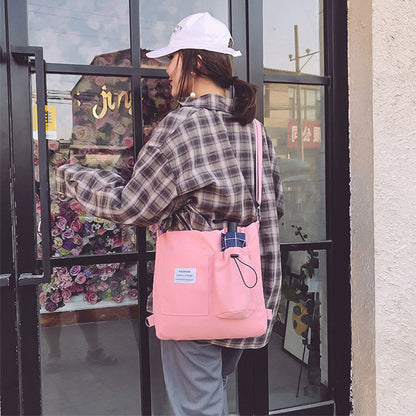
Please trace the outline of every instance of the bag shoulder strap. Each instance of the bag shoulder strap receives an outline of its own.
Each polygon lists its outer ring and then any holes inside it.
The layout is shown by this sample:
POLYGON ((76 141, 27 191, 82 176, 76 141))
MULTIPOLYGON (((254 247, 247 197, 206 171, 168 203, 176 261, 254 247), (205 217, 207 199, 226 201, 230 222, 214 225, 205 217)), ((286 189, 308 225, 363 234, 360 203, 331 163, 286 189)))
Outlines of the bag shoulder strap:
POLYGON ((256 119, 253 120, 255 130, 256 142, 256 197, 256 201, 258 205, 258 209, 260 208, 262 195, 262 165, 263 157, 262 159, 263 154, 262 147, 262 134, 261 123, 256 119))

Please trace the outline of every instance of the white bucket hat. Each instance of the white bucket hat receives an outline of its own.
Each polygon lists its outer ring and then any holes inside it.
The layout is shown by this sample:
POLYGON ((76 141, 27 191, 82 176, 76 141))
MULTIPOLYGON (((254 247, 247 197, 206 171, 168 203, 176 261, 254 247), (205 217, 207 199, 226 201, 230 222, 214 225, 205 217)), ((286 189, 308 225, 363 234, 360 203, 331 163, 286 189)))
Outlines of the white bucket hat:
POLYGON ((181 20, 173 31, 168 46, 147 53, 146 56, 150 58, 156 58, 160 61, 164 61, 163 57, 169 55, 182 49, 201 49, 230 55, 234 57, 242 56, 241 52, 233 49, 229 47, 233 42, 231 35, 226 25, 213 17, 207 12, 203 13, 198 13, 188 16, 181 20))

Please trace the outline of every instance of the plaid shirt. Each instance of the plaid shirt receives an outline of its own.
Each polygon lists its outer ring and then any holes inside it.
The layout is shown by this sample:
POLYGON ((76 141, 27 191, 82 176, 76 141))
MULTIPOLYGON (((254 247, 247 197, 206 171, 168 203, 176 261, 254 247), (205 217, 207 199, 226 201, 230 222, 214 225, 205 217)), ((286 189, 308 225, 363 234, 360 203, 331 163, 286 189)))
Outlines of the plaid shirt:
MULTIPOLYGON (((163 119, 156 128, 147 144, 140 151, 135 165, 132 177, 127 183, 116 173, 72 165, 64 165, 57 170, 56 181, 57 193, 76 198, 91 214, 120 223, 147 226, 168 218, 172 230, 194 229, 203 231, 223 228, 227 222, 216 221, 230 219, 245 227, 256 220, 255 199, 255 135, 253 123, 243 126, 232 120, 231 109, 232 99, 210 93, 195 99, 188 99, 163 119)), ((273 321, 269 323, 267 333, 263 336, 255 338, 210 341, 218 345, 242 349, 263 347, 268 342, 276 315, 280 293, 281 275, 278 220, 283 214, 283 201, 282 184, 272 143, 263 129, 263 173, 260 233, 263 282, 266 306, 273 310, 273 321)))

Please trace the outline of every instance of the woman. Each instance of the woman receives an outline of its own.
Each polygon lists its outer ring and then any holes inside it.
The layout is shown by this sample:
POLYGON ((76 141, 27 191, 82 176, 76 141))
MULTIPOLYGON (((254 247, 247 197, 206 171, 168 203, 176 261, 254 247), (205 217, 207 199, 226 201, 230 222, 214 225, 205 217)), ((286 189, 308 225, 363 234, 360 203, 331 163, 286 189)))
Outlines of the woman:
MULTIPOLYGON (((233 76, 232 57, 241 56, 240 52, 233 49, 231 35, 224 24, 206 13, 198 13, 185 18, 176 27, 167 47, 148 53, 147 57, 169 60, 168 73, 173 95, 179 102, 178 108, 170 112, 157 126, 148 142, 141 150, 135 165, 132 178, 126 183, 115 173, 76 166, 66 165, 57 171, 57 191, 68 197, 74 197, 93 214, 116 222, 146 226, 161 221, 163 229, 180 230, 190 229, 201 230, 223 229, 229 218, 244 226, 256 221, 255 196, 255 135, 252 121, 256 112, 256 87, 233 76), (234 93, 233 99, 227 97, 230 87, 234 93)), ((273 320, 265 335, 259 338, 204 341, 161 341, 163 370, 169 398, 175 415, 228 415, 225 388, 227 376, 233 372, 244 349, 263 347, 269 341, 273 320)), ((280 266, 278 220, 283 214, 282 186, 272 143, 263 129, 263 176, 260 235, 262 255, 262 270, 266 307, 271 309, 276 317, 280 288, 280 266)))

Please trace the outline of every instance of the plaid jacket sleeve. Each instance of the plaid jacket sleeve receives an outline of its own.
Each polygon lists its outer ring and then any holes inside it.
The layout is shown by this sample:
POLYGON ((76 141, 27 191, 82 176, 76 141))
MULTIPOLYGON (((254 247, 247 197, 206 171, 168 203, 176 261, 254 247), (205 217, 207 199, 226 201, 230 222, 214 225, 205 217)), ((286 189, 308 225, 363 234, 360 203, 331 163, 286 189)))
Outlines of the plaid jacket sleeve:
POLYGON ((148 143, 140 152, 136 161, 132 177, 127 183, 118 175, 112 172, 75 165, 63 165, 56 171, 56 183, 58 195, 75 198, 91 213, 99 217, 105 218, 115 222, 141 226, 151 225, 169 214, 170 210, 169 205, 177 195, 175 179, 168 161, 159 148, 148 143))

